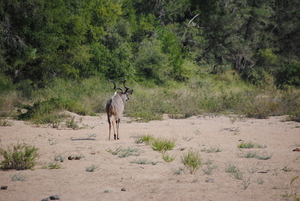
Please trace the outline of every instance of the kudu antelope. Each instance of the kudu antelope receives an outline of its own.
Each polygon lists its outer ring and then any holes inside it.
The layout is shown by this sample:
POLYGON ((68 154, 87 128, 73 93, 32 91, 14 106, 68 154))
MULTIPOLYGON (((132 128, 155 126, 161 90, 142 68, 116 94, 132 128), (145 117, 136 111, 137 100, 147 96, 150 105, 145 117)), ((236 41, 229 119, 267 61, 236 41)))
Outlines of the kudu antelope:
POLYGON ((107 115, 108 119, 109 127, 109 139, 110 141, 111 127, 112 126, 113 126, 114 134, 114 140, 119 140, 119 125, 121 117, 122 117, 126 101, 130 100, 129 99, 128 95, 133 93, 133 90, 129 90, 130 88, 125 85, 126 80, 124 80, 123 85, 125 87, 125 91, 121 88, 116 86, 115 82, 113 80, 109 80, 111 83, 112 81, 114 85, 114 89, 118 89, 122 91, 120 92, 115 92, 114 96, 107 101, 106 108, 107 115), (115 128, 116 126, 116 130, 115 128))

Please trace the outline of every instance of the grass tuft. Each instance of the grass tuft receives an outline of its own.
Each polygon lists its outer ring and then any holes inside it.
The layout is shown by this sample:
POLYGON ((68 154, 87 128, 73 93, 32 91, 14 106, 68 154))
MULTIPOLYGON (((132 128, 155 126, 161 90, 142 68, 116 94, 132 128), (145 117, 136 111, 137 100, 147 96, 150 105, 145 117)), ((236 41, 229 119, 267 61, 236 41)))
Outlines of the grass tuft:
POLYGON ((167 153, 165 153, 162 155, 162 159, 166 162, 171 162, 175 160, 176 156, 177 155, 173 156, 175 155, 171 156, 167 153))
POLYGON ((156 139, 152 136, 154 135, 147 134, 145 135, 143 135, 139 137, 136 141, 136 143, 140 142, 141 143, 146 143, 144 144, 149 145, 156 139))
POLYGON ((152 149, 156 151, 158 151, 162 153, 164 153, 168 150, 172 150, 175 146, 176 139, 159 138, 155 139, 154 140, 152 143, 152 149))
POLYGON ((183 154, 181 158, 181 160, 184 165, 192 175, 193 174, 202 166, 202 161, 201 157, 199 153, 199 151, 195 151, 189 150, 188 153, 183 154))
POLYGON ((239 172, 239 171, 238 167, 234 165, 228 164, 227 166, 226 164, 225 172, 230 173, 234 173, 239 172))
POLYGON ((267 146, 263 146, 259 144, 257 144, 250 142, 243 142, 236 147, 243 149, 258 148, 264 148, 267 146))
POLYGON ((64 161, 66 157, 61 154, 56 155, 54 156, 54 160, 57 161, 64 162, 64 161))
POLYGON ((112 149, 106 150, 110 153, 114 155, 118 155, 121 159, 122 158, 130 156, 139 156, 141 152, 139 149, 133 148, 129 148, 129 147, 125 149, 121 148, 123 147, 118 147, 115 151, 111 150, 112 149))
POLYGON ((133 159, 135 160, 131 161, 131 163, 142 164, 149 164, 156 165, 157 163, 158 162, 149 161, 146 159, 133 159))
POLYGON ((98 169, 99 166, 97 166, 93 164, 93 165, 86 167, 85 167, 87 172, 93 172, 97 169, 98 169))

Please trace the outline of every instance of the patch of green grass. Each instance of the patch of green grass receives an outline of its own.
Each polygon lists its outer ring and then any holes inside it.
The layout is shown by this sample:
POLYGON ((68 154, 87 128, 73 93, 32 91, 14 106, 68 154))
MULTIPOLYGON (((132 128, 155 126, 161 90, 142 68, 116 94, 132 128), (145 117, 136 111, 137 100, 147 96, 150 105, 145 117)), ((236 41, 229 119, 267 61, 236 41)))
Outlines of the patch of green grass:
POLYGON ((236 147, 243 149, 258 148, 264 148, 267 146, 264 146, 250 142, 243 142, 236 147))
POLYGON ((151 111, 147 111, 143 110, 145 111, 133 112, 130 111, 128 115, 128 116, 134 118, 136 122, 137 121, 142 122, 147 122, 155 120, 162 120, 162 114, 158 114, 151 111))
POLYGON ((208 175, 211 175, 213 171, 214 170, 218 168, 216 165, 211 164, 207 164, 206 166, 202 168, 203 172, 208 175))
POLYGON ((115 151, 111 150, 112 149, 106 150, 110 153, 114 155, 118 155, 121 158, 131 156, 139 156, 141 152, 139 149, 135 148, 129 148, 129 147, 125 149, 121 148, 123 147, 118 147, 115 151))
POLYGON ((250 178, 249 176, 246 180, 246 178, 242 178, 242 183, 244 190, 247 189, 251 182, 250 183, 250 178))
MULTIPOLYGON (((231 73, 227 73, 219 75, 210 75, 211 69, 207 66, 199 72, 203 75, 199 77, 198 72, 189 79, 184 82, 178 83, 169 82, 163 86, 148 82, 132 83, 131 87, 135 90, 134 96, 128 101, 126 110, 124 115, 134 118, 139 121, 161 120, 163 114, 168 114, 182 118, 205 113, 223 113, 234 112, 234 114, 245 114, 249 117, 266 118, 271 115, 282 114, 291 115, 292 120, 299 120, 299 89, 285 90, 276 90, 276 92, 265 98, 256 98, 262 90, 250 84, 243 82, 239 75, 231 73)), ((111 96, 111 84, 104 79, 97 76, 76 81, 57 78, 52 80, 43 88, 38 88, 23 87, 21 92, 17 91, 13 91, 1 94, 1 100, 11 100, 12 94, 15 94, 12 101, 0 101, 1 106, 7 108, 6 111, 10 111, 14 105, 14 102, 26 103, 26 105, 19 104, 19 119, 25 119, 31 121, 41 119, 46 116, 63 110, 67 110, 82 115, 95 115, 95 112, 100 113, 105 112, 102 104, 111 96), (18 95, 29 90, 31 95, 24 96, 18 95), (33 103, 27 104, 30 99, 33 103), (99 91, 101 91, 101 95, 99 97, 99 91)), ((199 70, 195 65, 191 68, 199 70)), ((264 89, 266 93, 271 92, 266 89, 264 89)), ((237 121, 234 117, 232 123, 237 121)))
POLYGON ((237 157, 244 158, 255 158, 259 160, 267 160, 272 158, 272 155, 270 155, 266 152, 264 152, 261 154, 260 155, 258 151, 249 151, 247 152, 241 152, 237 154, 239 156, 237 157))
POLYGON ((202 160, 200 155, 198 151, 189 150, 188 152, 182 155, 181 160, 181 161, 191 174, 194 174, 202 165, 202 160))
POLYGON ((244 173, 240 171, 239 171, 232 173, 232 174, 235 179, 242 180, 243 178, 244 173))
POLYGON ((110 149, 106 151, 110 153, 113 155, 117 155, 123 150, 122 147, 118 147, 116 150, 112 150, 110 149))
POLYGON ((173 173, 179 175, 186 173, 185 172, 184 168, 180 167, 176 169, 172 169, 173 173))
POLYGON ((234 173, 239 172, 239 168, 235 165, 228 164, 227 166, 226 164, 225 172, 230 173, 234 173))
POLYGON ((242 173, 236 165, 227 164, 229 165, 226 165, 225 172, 230 173, 231 173, 231 174, 235 179, 242 180, 243 178, 243 171, 242 173))
POLYGON ((156 162, 150 161, 146 159, 133 159, 135 160, 131 161, 131 163, 142 164, 150 164, 155 165, 158 163, 156 162))
POLYGON ((141 152, 139 149, 135 148, 131 148, 127 147, 129 148, 123 149, 122 150, 118 155, 120 158, 131 156, 139 156, 141 152))
POLYGON ((172 150, 175 146, 176 139, 172 138, 171 139, 163 138, 156 138, 152 143, 152 149, 156 151, 158 151, 162 153, 164 153, 168 150, 172 150))
POLYGON ((236 147, 241 148, 248 148, 246 149, 252 148, 256 145, 255 144, 251 142, 246 142, 248 143, 243 142, 236 147))
POLYGON ((131 163, 142 164, 148 164, 152 162, 150 162, 146 159, 140 159, 142 158, 138 159, 134 159, 132 162, 131 160, 131 163))
POLYGON ((36 164, 36 158, 39 156, 38 151, 39 149, 34 146, 28 145, 24 143, 23 144, 11 145, 13 146, 7 148, 7 150, 0 148, 0 155, 4 157, 4 161, 3 159, 0 164, 0 168, 4 170, 11 169, 21 170, 28 169, 33 169, 36 164))
POLYGON ((272 158, 272 153, 270 156, 267 152, 263 152, 265 153, 259 154, 255 157, 259 160, 268 160, 272 158))
POLYGON ((162 155, 162 159, 166 162, 171 162, 175 160, 176 156, 177 155, 173 156, 175 155, 171 156, 167 153, 165 153, 162 155))
POLYGON ((142 135, 139 137, 138 138, 136 141, 136 143, 140 142, 141 143, 146 143, 144 144, 149 145, 156 139, 152 136, 154 135, 147 134, 146 135, 142 135))
POLYGON ((93 165, 86 167, 85 167, 87 172, 93 172, 97 169, 98 169, 99 166, 97 166, 93 164, 93 165))
POLYGON ((42 101, 38 101, 36 102, 32 105, 26 105, 20 104, 18 107, 19 116, 17 117, 21 120, 30 120, 40 124, 50 123, 46 121, 49 115, 53 117, 53 114, 57 114, 59 111, 66 110, 82 115, 92 114, 92 113, 89 109, 84 107, 84 104, 79 103, 78 99, 66 98, 50 98, 50 99, 42 101), (43 117, 47 117, 46 119, 43 117), (21 112, 24 111, 26 112, 21 112))
POLYGON ((256 158, 258 155, 258 153, 253 151, 249 151, 247 152, 240 152, 238 155, 238 157, 243 158, 256 158))

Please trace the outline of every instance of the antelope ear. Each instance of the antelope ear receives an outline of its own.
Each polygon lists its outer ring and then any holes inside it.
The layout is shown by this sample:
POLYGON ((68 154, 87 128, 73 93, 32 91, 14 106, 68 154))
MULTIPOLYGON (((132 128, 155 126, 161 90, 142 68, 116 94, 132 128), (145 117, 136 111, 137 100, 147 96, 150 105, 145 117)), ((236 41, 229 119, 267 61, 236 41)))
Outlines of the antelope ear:
POLYGON ((127 94, 132 94, 133 93, 133 89, 132 89, 128 91, 127 90, 127 94))

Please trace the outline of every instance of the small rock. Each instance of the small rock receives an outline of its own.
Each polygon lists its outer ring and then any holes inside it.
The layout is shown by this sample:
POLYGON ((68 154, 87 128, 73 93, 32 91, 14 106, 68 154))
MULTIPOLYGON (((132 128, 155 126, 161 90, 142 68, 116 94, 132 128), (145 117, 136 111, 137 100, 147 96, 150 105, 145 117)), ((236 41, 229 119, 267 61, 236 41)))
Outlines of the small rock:
POLYGON ((1 186, 1 190, 6 190, 8 187, 9 186, 1 186))
POLYGON ((266 171, 259 171, 256 173, 269 173, 266 171))
POLYGON ((292 151, 300 151, 300 149, 298 148, 297 148, 292 151))
POLYGON ((127 191, 127 189, 125 188, 121 188, 121 191, 127 191))
POLYGON ((75 158, 73 156, 69 156, 68 159, 69 160, 73 160, 75 158))
POLYGON ((50 200, 60 200, 60 196, 58 195, 53 195, 55 196, 50 196, 50 200))
POLYGON ((50 201, 50 197, 46 198, 45 198, 41 201, 50 201))

